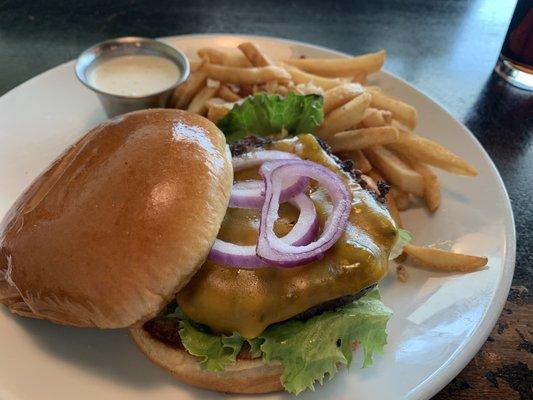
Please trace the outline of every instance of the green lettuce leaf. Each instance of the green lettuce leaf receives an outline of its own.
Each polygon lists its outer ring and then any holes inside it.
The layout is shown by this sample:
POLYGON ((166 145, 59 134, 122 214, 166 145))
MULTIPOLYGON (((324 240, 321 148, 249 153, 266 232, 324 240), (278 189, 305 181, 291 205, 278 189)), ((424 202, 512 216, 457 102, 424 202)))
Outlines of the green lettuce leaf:
MULTIPOLYGON (((270 326, 257 338, 248 340, 252 357, 261 357, 268 362, 278 361, 283 365, 282 384, 287 391, 297 394, 308 388, 314 391, 314 385, 317 381, 322 384, 326 373, 330 380, 336 372, 339 364, 350 365, 353 356, 352 343, 358 342, 363 352, 363 368, 371 366, 373 354, 382 354, 387 337, 385 329, 392 312, 381 302, 378 290, 374 289, 358 300, 331 312, 325 312, 306 321, 291 320, 270 326)), ((203 367, 211 371, 222 371, 226 366, 234 364, 245 340, 237 332, 230 336, 216 335, 203 330, 200 326, 187 319, 181 321, 180 336, 185 347, 191 355, 198 356, 203 367)))
POLYGON ((278 95, 271 95, 264 93, 259 93, 247 99, 240 105, 235 105, 231 111, 216 124, 224 133, 228 141, 235 141, 252 134, 263 136, 280 133, 284 130, 293 135, 304 133, 313 133, 316 127, 323 122, 323 98, 319 95, 298 95, 290 92, 284 99, 278 95))
POLYGON ((378 290, 375 289, 360 299, 333 312, 325 312, 306 321, 291 320, 285 323, 269 327, 260 337, 264 340, 261 349, 265 361, 277 361, 283 364, 282 382, 286 390, 296 395, 307 388, 314 390, 315 381, 322 383, 325 375, 328 374, 330 379, 337 371, 337 364, 350 365, 353 353, 352 348, 352 342, 358 342, 363 350, 363 368, 371 366, 373 354, 382 354, 387 337, 385 329, 392 312, 381 302, 378 290))
POLYGON ((189 353, 200 358, 200 365, 207 370, 215 372, 223 371, 226 366, 235 364, 237 355, 240 351, 243 343, 242 337, 236 333, 231 336, 220 335, 204 332, 199 329, 188 320, 184 319, 180 323, 181 328, 179 332, 181 340, 184 346, 189 353))
POLYGON ((260 338, 256 338, 252 339, 248 339, 247 342, 249 343, 250 347, 250 353, 253 359, 254 358, 258 358, 262 356, 261 345, 263 344, 264 340, 260 338))
POLYGON ((412 239, 412 234, 408 231, 403 229, 399 229, 398 232, 398 236, 396 241, 389 255, 389 260, 392 260, 396 258, 402 254, 404 246, 409 243, 412 239))

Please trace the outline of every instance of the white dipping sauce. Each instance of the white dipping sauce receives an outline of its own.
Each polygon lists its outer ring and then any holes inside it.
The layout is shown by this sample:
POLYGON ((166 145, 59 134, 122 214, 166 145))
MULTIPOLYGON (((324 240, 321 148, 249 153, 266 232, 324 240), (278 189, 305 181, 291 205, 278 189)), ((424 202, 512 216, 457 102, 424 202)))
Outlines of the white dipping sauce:
POLYGON ((168 59, 161 57, 149 55, 132 55, 111 58, 103 61, 95 66, 89 73, 88 78, 89 82, 97 89, 104 92, 116 95, 135 97, 141 97, 160 92, 170 87, 178 81, 180 75, 180 71, 177 65, 168 59))

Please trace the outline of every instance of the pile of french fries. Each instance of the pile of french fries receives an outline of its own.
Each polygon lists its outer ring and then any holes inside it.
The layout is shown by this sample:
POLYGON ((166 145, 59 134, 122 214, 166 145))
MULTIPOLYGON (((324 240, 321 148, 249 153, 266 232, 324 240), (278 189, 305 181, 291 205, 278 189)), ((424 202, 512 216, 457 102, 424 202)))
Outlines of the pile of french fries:
MULTIPOLYGON (((368 186, 377 190, 377 182, 384 181, 390 185, 390 190, 386 197, 388 208, 397 225, 402 228, 400 212, 409 209, 418 198, 423 199, 430 212, 435 212, 441 203, 441 194, 439 180, 433 171, 433 167, 464 176, 474 176, 478 173, 471 165, 438 143, 414 133, 417 123, 417 111, 413 106, 385 94, 379 87, 367 85, 367 76, 380 70, 385 62, 385 50, 349 58, 319 59, 302 58, 274 61, 252 42, 243 42, 236 48, 201 48, 197 53, 200 60, 191 60, 191 74, 188 80, 176 90, 171 99, 171 106, 200 114, 215 122, 224 117, 235 104, 240 104, 247 96, 261 92, 283 96, 290 92, 301 94, 321 94, 324 100, 324 121, 314 133, 326 141, 341 159, 351 159, 361 172, 368 186)), ((442 271, 473 271, 486 265, 488 258, 471 256, 427 247, 408 245, 397 261, 404 261, 408 255, 414 259, 416 264, 442 271)))

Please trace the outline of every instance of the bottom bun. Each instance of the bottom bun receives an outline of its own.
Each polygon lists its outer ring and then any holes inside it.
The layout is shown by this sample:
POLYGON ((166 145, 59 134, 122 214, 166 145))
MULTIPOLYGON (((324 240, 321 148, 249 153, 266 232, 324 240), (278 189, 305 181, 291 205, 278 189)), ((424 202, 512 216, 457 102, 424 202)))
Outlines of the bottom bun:
POLYGON ((141 327, 130 328, 132 337, 143 353, 154 363, 165 369, 177 379, 191 385, 202 388, 217 391, 233 393, 246 393, 250 394, 275 392, 283 390, 280 378, 283 370, 280 363, 266 363, 259 359, 238 359, 236 364, 226 367, 224 371, 218 372, 205 371, 198 362, 198 358, 191 355, 185 350, 169 346, 155 339, 141 327))

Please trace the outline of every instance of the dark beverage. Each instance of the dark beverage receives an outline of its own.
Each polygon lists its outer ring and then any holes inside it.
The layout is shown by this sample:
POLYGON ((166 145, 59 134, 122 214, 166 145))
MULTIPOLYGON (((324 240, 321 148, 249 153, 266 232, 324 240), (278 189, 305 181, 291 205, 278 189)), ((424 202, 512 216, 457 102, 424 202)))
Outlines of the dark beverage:
POLYGON ((496 72, 505 79, 516 86, 526 89, 533 90, 533 0, 518 0, 511 22, 504 41, 499 59, 496 68, 496 72))

